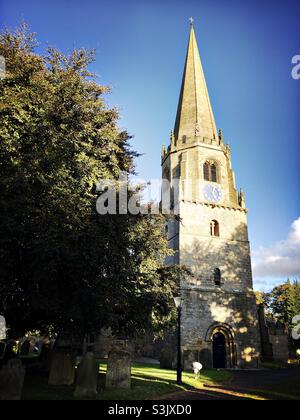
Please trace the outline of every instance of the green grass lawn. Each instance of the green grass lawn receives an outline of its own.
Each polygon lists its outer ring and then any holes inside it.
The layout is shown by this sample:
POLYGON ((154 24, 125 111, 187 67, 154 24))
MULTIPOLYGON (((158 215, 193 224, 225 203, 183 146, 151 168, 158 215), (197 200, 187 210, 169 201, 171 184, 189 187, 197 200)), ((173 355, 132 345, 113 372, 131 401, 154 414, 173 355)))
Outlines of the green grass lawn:
MULTIPOLYGON (((113 390, 109 391, 104 389, 105 383, 106 363, 100 361, 99 380, 99 391, 98 400, 142 400, 156 398, 160 397, 166 394, 178 391, 200 388, 205 384, 212 385, 226 381, 230 381, 231 376, 229 372, 222 371, 220 372, 214 370, 204 371, 199 380, 194 379, 193 373, 183 373, 183 383, 180 387, 176 383, 176 371, 172 370, 161 369, 157 366, 152 364, 141 364, 137 363, 132 365, 132 385, 130 390, 113 390)), ((38 371, 28 373, 25 380, 23 395, 23 400, 73 400, 74 386, 49 386, 47 383, 47 375, 42 375, 38 371)))
MULTIPOLYGON (((263 386, 258 384, 254 387, 252 384, 239 386, 233 382, 233 373, 226 371, 207 370, 203 371, 199 379, 195 379, 193 373, 183 373, 183 385, 176 385, 176 371, 172 370, 160 369, 158 365, 134 363, 132 367, 132 385, 130 390, 105 390, 106 361, 100 361, 99 366, 99 375, 98 400, 139 400, 163 398, 167 394, 180 391, 185 391, 204 388, 206 392, 221 392, 220 389, 239 393, 238 397, 243 397, 251 399, 300 399, 300 375, 285 377, 270 383, 263 386)), ((42 373, 37 369, 28 369, 26 375, 23 396, 23 400, 74 400, 73 394, 76 386, 49 386, 47 383, 48 375, 42 373)), ((274 370, 270 369, 270 376, 274 370)))
POLYGON ((116 390, 108 391, 104 389, 104 385, 106 368, 106 364, 100 364, 101 380, 103 386, 99 395, 99 399, 104 400, 139 400, 150 399, 161 396, 168 393, 192 389, 199 389, 205 384, 215 384, 230 380, 231 376, 229 372, 211 370, 203 371, 199 379, 195 379, 193 373, 183 373, 182 378, 183 385, 176 385, 176 371, 172 370, 160 369, 159 366, 148 364, 141 364, 135 363, 132 368, 132 386, 131 390, 116 390))

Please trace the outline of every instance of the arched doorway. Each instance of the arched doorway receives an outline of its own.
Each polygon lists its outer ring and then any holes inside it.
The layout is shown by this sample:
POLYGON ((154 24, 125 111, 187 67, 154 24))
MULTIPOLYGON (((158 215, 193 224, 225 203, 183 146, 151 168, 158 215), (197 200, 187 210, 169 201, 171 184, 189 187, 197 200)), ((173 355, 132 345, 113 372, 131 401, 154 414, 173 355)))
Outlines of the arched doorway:
POLYGON ((218 332, 213 335, 213 368, 219 369, 227 367, 226 366, 226 342, 224 334, 220 332, 218 332))
POLYGON ((221 323, 213 323, 208 329, 206 335, 206 341, 211 343, 212 354, 211 363, 214 368, 232 368, 236 367, 237 363, 237 350, 234 335, 233 329, 227 324, 221 323))

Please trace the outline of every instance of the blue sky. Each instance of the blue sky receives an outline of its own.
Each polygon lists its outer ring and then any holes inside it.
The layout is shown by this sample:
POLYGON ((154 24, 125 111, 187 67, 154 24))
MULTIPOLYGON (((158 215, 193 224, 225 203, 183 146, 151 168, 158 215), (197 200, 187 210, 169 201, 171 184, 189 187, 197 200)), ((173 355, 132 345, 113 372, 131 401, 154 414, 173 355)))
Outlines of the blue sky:
POLYGON ((133 147, 143 155, 137 162, 138 175, 144 179, 160 178, 160 145, 168 143, 170 131, 174 124, 189 31, 189 17, 193 16, 200 51, 217 126, 223 128, 225 140, 231 144, 233 165, 238 186, 244 188, 249 212, 249 231, 253 256, 256 287, 267 288, 283 279, 300 271, 300 225, 296 222, 300 215, 299 137, 300 129, 299 111, 300 95, 300 81, 291 78, 292 57, 300 53, 300 4, 298 0, 277 1, 197 0, 98 0, 74 1, 2 0, 0 6, 1 26, 14 27, 23 20, 27 21, 43 46, 47 43, 66 51, 82 46, 97 49, 97 59, 92 67, 99 77, 99 82, 114 88, 108 99, 110 104, 119 107, 122 115, 121 125, 135 136, 133 147))

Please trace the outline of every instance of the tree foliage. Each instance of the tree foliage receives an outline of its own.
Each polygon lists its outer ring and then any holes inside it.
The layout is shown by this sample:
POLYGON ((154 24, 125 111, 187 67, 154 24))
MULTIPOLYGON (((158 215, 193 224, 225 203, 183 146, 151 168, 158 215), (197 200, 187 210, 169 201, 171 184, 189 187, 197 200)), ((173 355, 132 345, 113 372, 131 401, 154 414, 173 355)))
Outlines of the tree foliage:
POLYGON ((164 276, 163 260, 169 252, 163 232, 165 220, 162 215, 101 215, 96 214, 97 184, 100 179, 117 179, 121 171, 134 174, 134 159, 138 156, 130 147, 130 134, 118 128, 118 111, 106 105, 104 98, 109 89, 98 84, 88 68, 94 57, 94 53, 83 49, 76 50, 67 55, 50 47, 44 55, 37 54, 35 35, 23 24, 13 33, 7 30, 0 34, 0 55, 5 56, 7 75, 0 82, 0 293, 0 311, 4 313, 12 330, 20 332, 30 329, 65 331, 81 334, 97 331, 102 327, 111 327, 117 332, 136 334, 156 325, 161 327, 170 320, 170 302, 177 276, 164 276))
POLYGON ((300 314, 300 286, 299 282, 296 278, 292 283, 289 279, 286 283, 276 286, 271 292, 267 293, 261 293, 257 295, 257 299, 260 303, 264 303, 267 309, 267 313, 271 316, 278 321, 286 324, 291 327, 293 325, 292 321, 295 316, 300 314))

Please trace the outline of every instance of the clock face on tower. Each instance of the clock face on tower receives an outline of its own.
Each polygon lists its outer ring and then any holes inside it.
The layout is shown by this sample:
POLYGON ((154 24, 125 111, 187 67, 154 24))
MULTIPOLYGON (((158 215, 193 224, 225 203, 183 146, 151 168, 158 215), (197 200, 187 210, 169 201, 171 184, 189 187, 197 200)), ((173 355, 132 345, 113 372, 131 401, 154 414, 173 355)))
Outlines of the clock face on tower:
POLYGON ((219 203, 222 198, 222 192, 220 187, 215 185, 209 184, 203 187, 203 195, 205 200, 215 203, 219 203))

